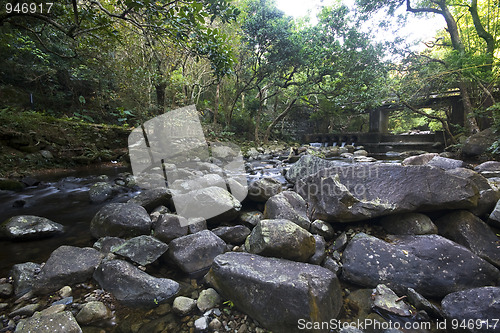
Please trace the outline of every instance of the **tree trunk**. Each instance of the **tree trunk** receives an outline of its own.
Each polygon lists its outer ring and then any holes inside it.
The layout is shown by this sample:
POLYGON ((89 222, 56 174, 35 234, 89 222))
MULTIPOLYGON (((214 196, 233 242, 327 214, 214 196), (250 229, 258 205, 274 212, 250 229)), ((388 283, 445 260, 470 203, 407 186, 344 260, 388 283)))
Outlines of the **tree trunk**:
POLYGON ((293 106, 297 100, 297 98, 294 98, 287 106, 284 111, 277 116, 267 128, 264 136, 263 141, 266 145, 268 142, 269 138, 272 128, 289 113, 293 106))
POLYGON ((217 121, 219 109, 220 91, 220 80, 217 84, 215 98, 215 102, 213 120, 213 124, 217 124, 217 121))
POLYGON ((479 37, 485 41, 487 45, 487 56, 485 70, 491 73, 492 69, 492 66, 494 58, 494 52, 496 47, 495 38, 488 32, 484 28, 479 16, 477 6, 477 0, 472 0, 469 10, 471 14, 475 29, 479 37))
POLYGON ((166 83, 163 82, 156 85, 155 85, 157 101, 157 105, 159 110, 162 111, 164 110, 165 102, 165 97, 166 83))

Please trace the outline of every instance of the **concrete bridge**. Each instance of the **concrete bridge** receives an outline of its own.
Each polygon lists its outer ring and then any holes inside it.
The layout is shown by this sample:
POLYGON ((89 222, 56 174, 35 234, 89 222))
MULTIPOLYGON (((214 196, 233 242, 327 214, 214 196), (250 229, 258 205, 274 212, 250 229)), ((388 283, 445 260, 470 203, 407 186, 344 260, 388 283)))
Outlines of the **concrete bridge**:
MULTIPOLYGON (((366 150, 372 153, 381 153, 389 151, 397 151, 422 150, 430 152, 441 152, 447 144, 447 139, 443 132, 429 133, 417 133, 405 135, 395 135, 389 134, 388 128, 389 122, 389 116, 392 111, 401 110, 405 108, 403 105, 394 103, 387 103, 379 107, 369 111, 369 132, 365 133, 360 132, 356 133, 330 133, 306 134, 303 138, 305 142, 318 142, 330 146, 335 145, 340 146, 344 144, 354 144, 364 146, 366 150)), ((416 108, 448 108, 448 113, 450 116, 451 123, 464 126, 464 110, 459 91, 451 91, 443 94, 435 94, 428 97, 415 104, 416 108)))

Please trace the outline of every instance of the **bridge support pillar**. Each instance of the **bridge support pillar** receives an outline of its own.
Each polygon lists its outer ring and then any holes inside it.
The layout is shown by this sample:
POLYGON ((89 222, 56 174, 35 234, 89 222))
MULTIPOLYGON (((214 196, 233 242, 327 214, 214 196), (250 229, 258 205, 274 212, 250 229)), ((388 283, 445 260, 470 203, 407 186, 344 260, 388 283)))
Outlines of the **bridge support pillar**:
POLYGON ((380 133, 384 134, 388 133, 389 117, 389 110, 379 108, 370 111, 369 121, 370 127, 369 131, 372 132, 380 133))

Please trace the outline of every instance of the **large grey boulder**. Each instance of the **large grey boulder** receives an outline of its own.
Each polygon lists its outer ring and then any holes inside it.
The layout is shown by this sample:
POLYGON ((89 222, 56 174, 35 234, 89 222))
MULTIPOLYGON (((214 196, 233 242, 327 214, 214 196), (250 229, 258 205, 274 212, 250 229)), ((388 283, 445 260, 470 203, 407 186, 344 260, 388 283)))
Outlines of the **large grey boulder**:
POLYGON ((62 312, 44 315, 39 312, 35 313, 32 317, 20 320, 20 321, 16 327, 15 333, 43 332, 60 333, 81 333, 82 331, 73 315, 70 311, 64 311, 62 312))
POLYGON ((439 234, 451 240, 468 248, 474 253, 492 264, 500 268, 500 240, 487 224, 470 212, 466 211, 454 211, 436 220, 436 224, 439 229, 439 234))
POLYGON ((447 173, 448 174, 467 179, 473 182, 477 187, 479 191, 479 198, 477 207, 468 210, 478 216, 484 216, 488 214, 492 211, 495 206, 496 202, 500 199, 500 193, 493 189, 487 179, 481 175, 474 171, 469 169, 463 168, 455 168, 457 169, 448 170, 447 173))
POLYGON ((154 236, 160 240, 164 242, 168 243, 174 239, 180 237, 187 235, 189 231, 189 223, 187 219, 181 216, 173 214, 161 214, 154 226, 154 236))
POLYGON ((343 267, 342 274, 343 278, 349 282, 369 287, 374 287, 379 284, 385 284, 398 293, 404 294, 407 288, 413 288, 419 293, 427 297, 443 297, 449 293, 475 287, 498 284, 500 280, 500 271, 492 265, 471 252, 464 247, 438 235, 397 236, 391 244, 377 238, 362 233, 356 235, 349 243, 343 253, 342 260, 343 267))
POLYGON ((404 166, 392 164, 357 164, 347 167, 324 169, 309 177, 299 180, 296 185, 296 191, 308 202, 308 215, 312 219, 320 219, 335 222, 347 222, 363 220, 391 214, 408 212, 474 208, 477 204, 479 193, 477 186, 470 180, 448 174, 442 169, 426 166, 404 166))
MULTIPOLYGON (((316 265, 294 262, 282 259, 262 257, 254 254, 230 252, 216 257, 211 269, 207 275, 207 280, 224 298, 233 301, 236 307, 256 320, 266 328, 275 332, 302 332, 298 326, 299 320, 317 322, 325 322, 337 318, 342 306, 342 295, 339 282, 336 276, 328 270, 316 265)), ((324 332, 329 332, 325 328, 324 332)))
POLYGON ((442 310, 449 324, 456 323, 456 329, 468 332, 497 332, 500 330, 499 326, 500 302, 500 288, 490 286, 470 289, 456 292, 447 295, 441 302, 442 310), (467 329, 463 330, 459 323, 465 322, 467 329), (473 323, 470 327, 467 323, 473 323))
POLYGON ((98 238, 109 236, 124 238, 128 238, 150 233, 152 221, 147 211, 143 207, 136 204, 128 203, 111 203, 102 207, 96 214, 91 221, 90 230, 93 237, 98 238))
POLYGON ((36 278, 35 291, 39 293, 48 293, 59 289, 64 286, 84 282, 91 278, 96 268, 100 263, 103 255, 95 249, 86 247, 82 248, 70 246, 62 246, 54 250, 36 278))
POLYGON ((478 133, 474 134, 468 138, 462 146, 462 150, 463 154, 471 156, 475 156, 483 154, 495 141, 495 135, 490 127, 478 133))
POLYGON ((259 222, 252 232, 247 238, 245 242, 245 247, 248 252, 261 255, 282 258, 297 261, 307 262, 310 257, 314 255, 316 249, 314 236, 310 233, 293 222, 283 219, 277 219, 275 220, 267 219, 259 222))
POLYGON ((248 198, 253 201, 260 202, 265 202, 271 197, 277 194, 282 191, 282 186, 280 182, 273 178, 267 177, 255 181, 250 184, 248 190, 248 198))
POLYGON ((21 216, 14 216, 4 221, 0 226, 0 238, 5 238, 13 240, 24 240, 45 238, 60 234, 64 232, 64 227, 60 224, 43 217, 28 215, 23 215, 21 216))
POLYGON ((266 202, 265 206, 264 217, 267 219, 286 219, 295 223, 305 229, 309 231, 311 222, 307 216, 307 206, 305 200, 295 192, 291 191, 285 191, 273 196, 266 202))
POLYGON ((183 271, 187 273, 194 273, 201 272, 209 268, 216 256, 222 254, 226 247, 226 243, 212 232, 208 230, 204 230, 193 234, 178 238, 170 242, 167 254, 170 260, 183 271))
POLYGON ((146 273, 140 270, 132 264, 122 260, 111 260, 109 261, 103 261, 99 267, 95 270, 93 277, 103 289, 111 293, 119 301, 128 306, 135 307, 143 307, 150 308, 162 303, 168 302, 174 298, 179 290, 179 284, 171 279, 153 277, 146 273))
POLYGON ((404 213, 400 214, 385 216, 380 220, 381 225, 388 233, 393 234, 405 234, 410 235, 431 234, 435 234, 439 231, 437 227, 428 216, 420 213, 404 213))
POLYGON ((152 263, 155 261, 168 250, 168 245, 151 236, 141 235, 128 240, 118 245, 111 247, 111 252, 126 258, 140 265, 144 266, 152 263))

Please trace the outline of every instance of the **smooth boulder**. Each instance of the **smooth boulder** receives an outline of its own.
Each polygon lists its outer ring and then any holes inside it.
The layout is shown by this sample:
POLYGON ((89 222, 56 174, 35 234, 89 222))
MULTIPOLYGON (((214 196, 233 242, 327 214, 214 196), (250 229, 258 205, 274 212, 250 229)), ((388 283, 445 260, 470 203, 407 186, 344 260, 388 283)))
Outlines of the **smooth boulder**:
POLYGON ((248 252, 265 256, 281 258, 297 261, 307 262, 314 254, 316 247, 314 236, 310 233, 293 222, 283 219, 267 219, 259 222, 245 241, 245 247, 248 252))
POLYGON ((253 201, 260 202, 265 202, 271 197, 277 194, 282 190, 282 186, 280 182, 273 178, 267 177, 255 181, 250 184, 248 190, 248 198, 253 201))
POLYGON ((451 240, 468 248, 474 253, 492 264, 500 268, 500 240, 487 224, 478 217, 467 211, 455 211, 439 218, 436 223, 439 229, 439 234, 451 240))
POLYGON ((299 320, 315 322, 328 321, 337 318, 342 306, 342 295, 338 279, 332 272, 320 266, 274 258, 269 258, 247 253, 230 252, 216 257, 207 277, 208 282, 226 299, 230 299, 236 307, 256 320, 267 329, 277 333, 302 332, 298 325, 299 320))
POLYGON ((90 229, 91 233, 94 238, 99 238, 107 236, 111 236, 123 238, 133 237, 150 233, 152 221, 147 211, 143 207, 136 204, 128 203, 111 203, 102 207, 96 214, 91 221, 90 229))
POLYGON ((457 324, 457 328, 461 329, 460 323, 465 322, 466 332, 498 332, 500 329, 499 314, 500 316, 500 288, 491 286, 469 289, 449 294, 442 300, 441 305, 444 315, 449 321, 457 324), (467 323, 473 323, 470 327, 467 323))
POLYGON ((0 226, 0 238, 4 238, 12 240, 25 240, 47 238, 64 232, 64 227, 60 224, 43 217, 28 215, 24 215, 20 216, 14 216, 4 221, 0 226))
POLYGON ((383 217, 380 221, 381 225, 388 233, 393 234, 406 234, 410 235, 431 234, 435 234, 439 231, 437 227, 428 216, 420 213, 402 213, 404 214, 391 215, 383 217))
POLYGON ((152 263, 155 261, 168 250, 168 245, 151 236, 141 235, 130 239, 118 245, 111 247, 111 252, 126 258, 140 265, 144 266, 152 263))
POLYGON ((361 164, 347 167, 324 169, 313 175, 298 181, 296 185, 296 191, 308 202, 308 215, 313 219, 320 219, 330 222, 349 222, 370 219, 375 217, 399 213, 420 211, 420 212, 450 209, 464 209, 476 207, 479 197, 478 187, 470 180, 448 174, 442 169, 426 166, 404 166, 392 164, 361 164))
POLYGON ((271 197, 265 204, 264 217, 267 219, 286 219, 295 223, 304 229, 309 230, 311 223, 307 215, 307 206, 305 200, 295 192, 291 191, 285 191, 271 197))
POLYGON ((122 260, 112 260, 102 262, 100 266, 94 272, 93 277, 103 289, 111 293, 117 300, 130 307, 143 307, 150 308, 162 303, 168 302, 174 298, 180 289, 179 284, 171 279, 154 277, 140 270, 132 264, 122 260))
POLYGON ((89 280, 92 276, 96 268, 100 263, 102 259, 102 254, 95 249, 87 247, 83 248, 63 245, 53 251, 38 275, 37 275, 34 286, 35 291, 39 293, 48 293, 59 289, 67 285, 71 285, 89 280))
POLYGON ((21 320, 16 327, 15 332, 19 333, 36 332, 66 333, 81 333, 82 331, 71 311, 64 311, 57 313, 44 315, 39 312, 35 313, 32 317, 21 320))
POLYGON ((168 251, 167 252, 168 258, 185 273, 193 273, 202 272, 210 267, 215 257, 223 253, 226 247, 226 243, 212 232, 208 230, 204 230, 193 234, 178 238, 170 242, 168 251))
POLYGON ((185 218, 181 216, 173 214, 161 214, 154 226, 154 236, 160 240, 167 243, 171 242, 173 239, 187 235, 189 231, 189 221, 185 218))
POLYGON ((470 288, 498 284, 500 280, 500 271, 492 265, 479 257, 466 248, 439 235, 417 235, 393 237, 393 242, 389 243, 375 237, 360 233, 355 236, 349 243, 343 253, 342 260, 342 277, 349 282, 368 287, 374 287, 379 284, 384 284, 402 295, 408 288, 412 288, 426 297, 443 297, 450 293, 470 288))

